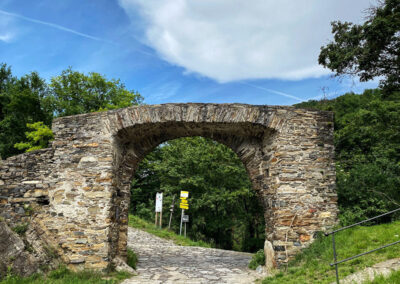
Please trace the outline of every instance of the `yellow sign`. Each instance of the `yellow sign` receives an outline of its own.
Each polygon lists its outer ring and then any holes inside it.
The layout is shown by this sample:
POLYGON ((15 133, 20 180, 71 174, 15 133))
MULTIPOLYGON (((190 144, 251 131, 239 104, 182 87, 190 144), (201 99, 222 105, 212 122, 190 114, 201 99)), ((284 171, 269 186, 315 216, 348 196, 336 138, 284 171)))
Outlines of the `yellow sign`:
POLYGON ((182 209, 186 209, 186 211, 189 207, 187 203, 180 203, 180 208, 182 209))
POLYGON ((184 199, 188 198, 189 192, 187 191, 181 191, 180 194, 180 198, 186 198, 184 199))
POLYGON ((181 203, 184 204, 188 204, 188 201, 185 199, 181 199, 181 203))

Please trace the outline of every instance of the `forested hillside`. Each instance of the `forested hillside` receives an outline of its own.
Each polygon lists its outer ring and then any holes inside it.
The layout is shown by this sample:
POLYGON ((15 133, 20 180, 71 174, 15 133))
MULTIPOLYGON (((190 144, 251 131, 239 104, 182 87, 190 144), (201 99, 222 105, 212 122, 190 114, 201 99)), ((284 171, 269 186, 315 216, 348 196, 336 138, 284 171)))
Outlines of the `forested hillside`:
POLYGON ((311 101, 301 103, 294 106, 301 108, 315 109, 333 111, 335 115, 335 139, 338 201, 340 209, 340 218, 343 225, 377 215, 391 210, 400 206, 400 92, 394 92, 390 94, 383 94, 380 89, 367 90, 361 95, 350 93, 343 95, 331 100, 311 101))

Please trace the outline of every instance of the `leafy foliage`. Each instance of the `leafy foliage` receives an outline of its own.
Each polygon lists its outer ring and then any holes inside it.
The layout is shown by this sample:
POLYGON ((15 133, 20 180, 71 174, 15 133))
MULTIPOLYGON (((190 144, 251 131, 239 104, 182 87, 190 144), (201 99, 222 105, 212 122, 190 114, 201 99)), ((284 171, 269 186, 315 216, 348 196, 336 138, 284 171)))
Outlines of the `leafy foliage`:
POLYGON ((13 147, 17 143, 27 141, 25 134, 28 130, 27 123, 33 123, 38 121, 42 121, 47 125, 51 124, 52 115, 52 111, 48 109, 45 105, 41 103, 47 92, 47 86, 44 80, 40 78, 38 74, 33 72, 20 78, 13 77, 11 73, 11 69, 4 64, 0 65, 0 157, 5 158, 22 152, 13 147))
MULTIPOLYGON (((157 148, 143 160, 136 172, 132 185, 131 212, 147 220, 154 220, 154 199, 157 191, 164 191, 164 213, 171 204, 173 196, 176 195, 175 209, 172 227, 174 231, 179 231, 180 213, 178 208, 180 190, 189 190, 189 208, 190 222, 188 226, 188 235, 191 239, 204 241, 220 248, 248 251, 255 251, 262 247, 264 242, 264 222, 263 211, 255 192, 252 188, 246 171, 241 161, 233 151, 225 146, 212 140, 199 137, 174 139, 157 148)), ((163 214, 163 224, 168 224, 169 218, 168 214, 163 214)))
POLYGON ((261 249, 255 253, 252 258, 248 266, 250 269, 255 270, 256 270, 257 267, 261 265, 261 266, 265 265, 265 256, 264 251, 265 250, 261 249))
POLYGON ((17 143, 14 145, 17 149, 22 150, 27 149, 24 151, 29 152, 35 150, 41 149, 47 147, 49 141, 51 141, 54 137, 54 136, 50 128, 46 125, 45 126, 43 122, 39 121, 40 122, 32 123, 33 124, 27 123, 27 127, 33 130, 29 132, 24 133, 29 141, 27 142, 23 142, 17 143))
POLYGON ((400 97, 396 99, 394 95, 388 98, 381 90, 367 90, 361 95, 349 93, 332 100, 318 101, 311 101, 298 104, 296 107, 335 111, 335 138, 337 181, 338 202, 341 210, 340 218, 344 224, 362 220, 394 209, 400 206, 400 197, 399 193, 400 183, 400 97))
POLYGON ((126 90, 125 85, 118 80, 108 80, 99 73, 92 72, 87 75, 68 68, 67 70, 62 71, 61 75, 52 78, 50 86, 51 90, 51 95, 48 99, 48 103, 52 105, 55 111, 57 116, 65 116, 92 112, 127 107, 132 105, 136 105, 142 102, 142 98, 140 94, 136 92, 126 90))
POLYGON ((400 90, 400 1, 398 0, 383 0, 379 6, 369 10, 369 16, 365 23, 358 25, 347 22, 336 21, 332 23, 332 32, 334 35, 334 41, 321 48, 321 52, 319 56, 319 63, 340 75, 344 74, 359 75, 361 81, 367 81, 379 76, 383 78, 381 85, 387 94, 391 94, 400 90))
POLYGON ((50 85, 35 72, 18 78, 12 75, 11 68, 4 64, 0 64, 0 157, 5 158, 20 153, 24 150, 30 151, 46 147, 48 143, 52 138, 50 127, 53 118, 63 116, 119 108, 141 103, 142 99, 139 93, 126 90, 125 86, 118 80, 109 80, 97 73, 90 73, 86 75, 69 69, 62 71, 61 75, 52 78, 50 85), (29 131, 31 127, 35 131, 29 131))

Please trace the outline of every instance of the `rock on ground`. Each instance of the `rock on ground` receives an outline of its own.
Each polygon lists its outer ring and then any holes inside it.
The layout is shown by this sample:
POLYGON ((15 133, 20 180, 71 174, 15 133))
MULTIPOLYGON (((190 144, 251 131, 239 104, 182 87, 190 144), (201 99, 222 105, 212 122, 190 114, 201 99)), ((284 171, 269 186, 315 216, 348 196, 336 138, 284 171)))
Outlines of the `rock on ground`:
POLYGON ((37 271, 39 267, 39 263, 37 259, 26 251, 26 247, 22 239, 7 226, 5 222, 0 222, 0 279, 4 278, 7 274, 11 272, 22 276, 27 276, 37 271))
POLYGON ((374 265, 365 269, 352 274, 348 276, 343 279, 340 279, 340 283, 346 284, 361 283, 374 280, 375 277, 382 275, 385 277, 389 276, 394 271, 400 270, 400 258, 395 258, 397 259, 392 259, 381 262, 374 265))
POLYGON ((128 247, 132 249, 138 256, 139 260, 137 267, 138 275, 124 281, 123 284, 146 283, 150 284, 167 283, 183 283, 187 284, 196 283, 252 283, 257 279, 267 276, 246 268, 251 259, 252 254, 239 252, 217 249, 197 247, 178 246, 171 241, 159 238, 146 232, 133 228, 129 228, 128 237, 128 247))

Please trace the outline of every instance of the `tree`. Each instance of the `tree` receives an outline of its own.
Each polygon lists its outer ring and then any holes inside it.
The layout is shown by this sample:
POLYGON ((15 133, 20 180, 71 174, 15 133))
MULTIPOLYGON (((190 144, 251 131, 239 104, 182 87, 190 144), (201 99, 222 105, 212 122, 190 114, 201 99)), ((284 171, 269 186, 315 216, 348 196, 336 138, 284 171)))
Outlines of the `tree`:
POLYGON ((108 80, 103 76, 97 73, 92 73, 88 75, 69 69, 62 71, 61 75, 51 79, 50 86, 41 78, 37 72, 32 72, 20 78, 13 76, 10 67, 3 63, 0 67, 0 157, 5 158, 21 153, 24 149, 29 151, 46 147, 48 142, 52 137, 50 128, 53 117, 78 114, 89 112, 106 110, 130 106, 142 102, 142 97, 138 92, 128 91, 119 80, 108 80), (28 128, 34 127, 33 131, 28 128))
POLYGON ((298 104, 296 107, 335 111, 335 143, 338 203, 341 211, 340 217, 343 225, 363 220, 394 209, 400 207, 400 197, 399 193, 400 183, 400 100, 394 100, 383 95, 382 90, 367 90, 361 95, 349 93, 331 100, 319 101, 311 101, 298 104))
POLYGON ((58 117, 113 109, 127 107, 132 105, 136 105, 141 103, 143 99, 138 92, 128 91, 123 83, 114 79, 108 80, 99 73, 92 72, 87 75, 68 68, 62 72, 60 76, 52 77, 50 85, 51 95, 46 101, 47 105, 51 105, 58 117))
POLYGON ((20 150, 25 150, 25 152, 29 152, 47 147, 48 144, 54 137, 53 133, 50 128, 41 121, 34 123, 27 123, 27 127, 33 130, 25 132, 26 138, 30 141, 26 142, 20 142, 15 144, 14 147, 20 150))
POLYGON ((43 79, 35 72, 33 72, 20 78, 12 77, 11 69, 5 64, 0 65, 0 157, 5 158, 22 152, 13 146, 19 142, 23 142, 27 141, 25 134, 28 130, 27 123, 33 123, 38 121, 42 121, 47 124, 50 124, 52 117, 52 110, 44 107, 41 103, 42 99, 48 95, 48 90, 47 85, 43 79))
POLYGON ((386 95, 393 95, 393 91, 400 91, 400 0, 383 0, 378 7, 370 8, 368 18, 363 24, 359 25, 347 22, 336 21, 332 23, 332 32, 334 35, 334 40, 322 48, 319 57, 319 63, 335 72, 338 75, 358 75, 361 81, 367 81, 377 77, 383 77, 380 83, 386 95))

